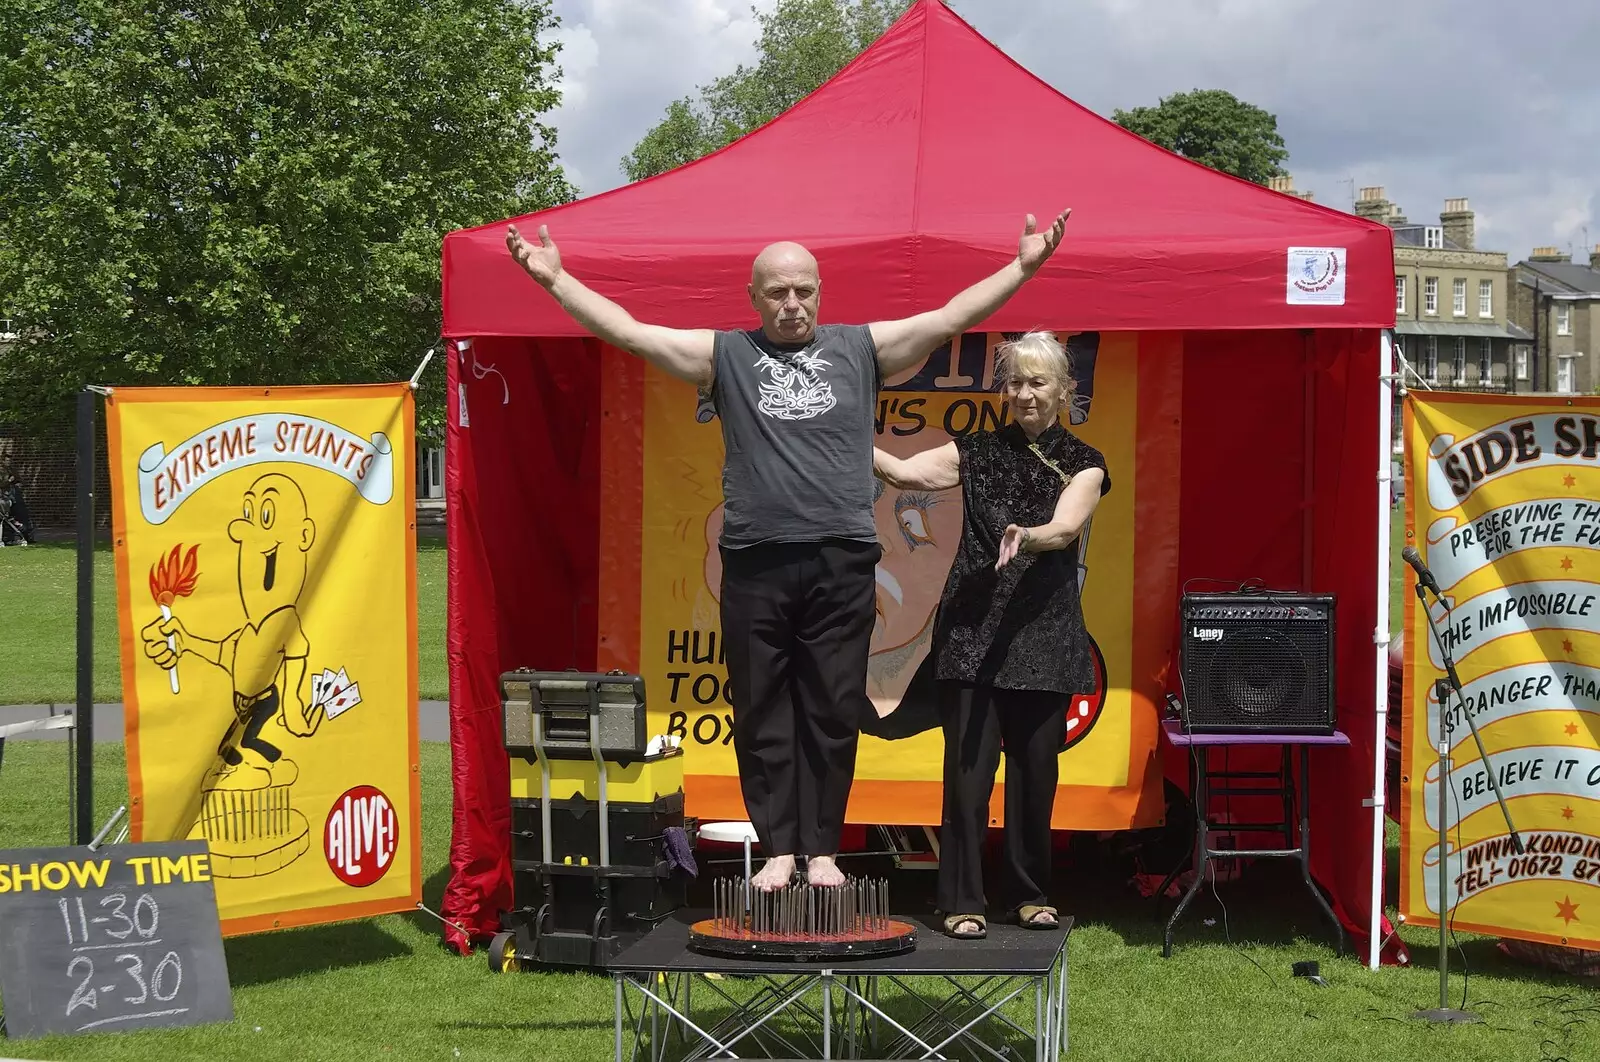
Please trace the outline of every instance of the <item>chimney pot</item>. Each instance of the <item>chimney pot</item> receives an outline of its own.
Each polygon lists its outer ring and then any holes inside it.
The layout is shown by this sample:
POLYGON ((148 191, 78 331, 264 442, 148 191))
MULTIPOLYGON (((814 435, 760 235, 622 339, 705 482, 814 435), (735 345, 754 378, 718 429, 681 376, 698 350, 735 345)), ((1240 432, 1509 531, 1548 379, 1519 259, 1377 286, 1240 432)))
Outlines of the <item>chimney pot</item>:
POLYGON ((1464 197, 1448 198, 1444 201, 1444 210, 1440 215, 1440 223, 1447 241, 1464 250, 1475 250, 1475 215, 1468 207, 1468 200, 1464 197))
POLYGON ((1529 257, 1530 261, 1553 263, 1565 263, 1569 261, 1568 256, 1553 246, 1535 247, 1529 257))
POLYGON ((1380 186, 1371 186, 1359 189, 1357 202, 1354 207, 1354 213, 1363 218, 1380 223, 1390 224, 1391 205, 1384 196, 1384 188, 1380 186))

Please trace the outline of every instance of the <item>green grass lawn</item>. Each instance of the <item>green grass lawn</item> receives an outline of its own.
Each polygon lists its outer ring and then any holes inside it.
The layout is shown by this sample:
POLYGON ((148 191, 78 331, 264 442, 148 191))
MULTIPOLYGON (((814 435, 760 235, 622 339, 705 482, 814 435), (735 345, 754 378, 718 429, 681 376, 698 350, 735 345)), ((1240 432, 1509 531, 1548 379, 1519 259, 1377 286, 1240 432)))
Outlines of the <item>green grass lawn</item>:
MULTIPOLYGON (((42 543, 31 547, 0 549, 0 600, 7 606, 0 613, 0 704, 75 703, 76 590, 77 568, 76 547, 69 543, 42 543)), ((443 538, 421 538, 417 555, 419 699, 448 699, 448 682, 445 661, 445 544, 443 538)), ((101 703, 121 701, 122 695, 117 635, 115 578, 112 552, 108 545, 95 551, 95 700, 101 703)))

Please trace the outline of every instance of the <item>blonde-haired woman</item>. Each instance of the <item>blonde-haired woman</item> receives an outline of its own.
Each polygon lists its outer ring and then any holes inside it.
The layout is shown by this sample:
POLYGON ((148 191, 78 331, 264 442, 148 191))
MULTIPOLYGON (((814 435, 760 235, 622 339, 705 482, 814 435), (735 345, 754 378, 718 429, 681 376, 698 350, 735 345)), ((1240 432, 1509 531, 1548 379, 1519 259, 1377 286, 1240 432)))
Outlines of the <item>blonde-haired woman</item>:
POLYGON ((964 511, 962 537, 939 604, 932 647, 945 745, 943 815, 938 903, 949 936, 976 939, 986 935, 983 852, 989 801, 1003 748, 1006 761, 1004 854, 1000 871, 1007 914, 1028 928, 1056 929, 1058 912, 1048 902, 1051 854, 1051 815, 1069 699, 1094 688, 1093 665, 1079 597, 1077 539, 1111 484, 1103 456, 1060 424, 1074 392, 1069 355, 1053 334, 1032 331, 999 350, 996 377, 1007 399, 1009 423, 995 430, 975 432, 905 459, 874 450, 875 474, 896 488, 935 491, 961 486, 964 511))

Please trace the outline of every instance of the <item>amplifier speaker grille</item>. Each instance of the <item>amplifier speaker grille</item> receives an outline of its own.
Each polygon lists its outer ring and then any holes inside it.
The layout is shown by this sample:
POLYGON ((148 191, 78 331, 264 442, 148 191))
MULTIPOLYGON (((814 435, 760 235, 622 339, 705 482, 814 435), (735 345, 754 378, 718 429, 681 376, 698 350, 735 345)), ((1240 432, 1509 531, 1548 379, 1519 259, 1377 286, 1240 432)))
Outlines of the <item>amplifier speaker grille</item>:
POLYGON ((1329 594, 1185 594, 1182 604, 1183 630, 1179 646, 1185 723, 1189 732, 1331 734, 1335 728, 1335 597, 1329 594))

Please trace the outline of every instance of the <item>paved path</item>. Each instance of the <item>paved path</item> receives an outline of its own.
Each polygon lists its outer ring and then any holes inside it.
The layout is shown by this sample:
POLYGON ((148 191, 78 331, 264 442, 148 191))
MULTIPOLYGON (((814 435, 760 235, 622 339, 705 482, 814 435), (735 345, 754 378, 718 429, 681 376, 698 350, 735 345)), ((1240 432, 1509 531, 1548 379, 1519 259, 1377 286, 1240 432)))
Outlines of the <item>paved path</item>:
MULTIPOLYGON (((448 715, 448 701, 422 701, 419 706, 419 738, 424 741, 447 741, 449 736, 448 715)), ((95 704, 93 726, 96 741, 121 741, 124 737, 122 704, 118 703, 95 704)), ((75 705, 68 704, 42 705, 12 705, 0 706, 0 725, 54 715, 71 714, 75 705)), ((7 740, 44 740, 63 741, 69 731, 62 729, 27 733, 7 740)))

